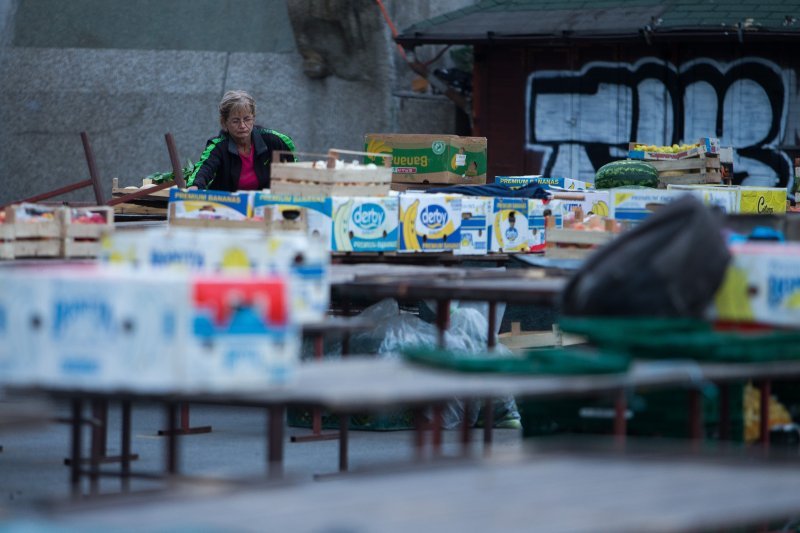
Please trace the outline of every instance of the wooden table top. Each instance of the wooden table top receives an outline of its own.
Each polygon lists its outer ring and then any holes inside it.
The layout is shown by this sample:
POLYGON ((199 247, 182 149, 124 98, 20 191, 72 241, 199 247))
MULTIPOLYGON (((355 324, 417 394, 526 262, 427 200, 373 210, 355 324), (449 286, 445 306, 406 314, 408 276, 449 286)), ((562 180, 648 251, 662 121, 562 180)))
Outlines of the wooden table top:
POLYGON ((800 464, 721 460, 713 457, 673 457, 576 454, 514 454, 484 460, 431 464, 388 473, 353 474, 317 482, 294 482, 252 487, 206 486, 153 497, 102 502, 58 510, 47 517, 54 523, 79 530, 112 530, 135 523, 136 530, 146 530, 295 531, 407 532, 411 531, 464 532, 512 531, 581 532, 669 532, 702 531, 741 526, 760 526, 770 520, 786 520, 800 511, 800 464))
POLYGON ((751 364, 700 365, 690 361, 672 361, 636 362, 626 374, 560 376, 550 375, 514 375, 449 371, 413 364, 394 358, 358 357, 352 356, 344 359, 332 359, 301 364, 291 381, 285 385, 257 391, 155 393, 118 390, 98 391, 43 389, 38 391, 55 396, 103 397, 113 399, 176 401, 230 405, 262 406, 295 404, 302 405, 315 405, 341 412, 378 411, 400 406, 427 405, 456 398, 475 399, 508 396, 527 398, 582 397, 613 392, 623 388, 655 388, 700 386, 708 381, 720 382, 753 379, 800 377, 800 361, 751 364))

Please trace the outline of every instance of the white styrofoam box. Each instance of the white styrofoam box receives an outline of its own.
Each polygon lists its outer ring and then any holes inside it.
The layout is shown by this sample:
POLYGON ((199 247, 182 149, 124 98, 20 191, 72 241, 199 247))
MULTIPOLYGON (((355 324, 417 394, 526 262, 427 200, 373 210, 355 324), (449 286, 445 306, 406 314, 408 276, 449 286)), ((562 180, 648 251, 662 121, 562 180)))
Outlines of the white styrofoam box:
POLYGON ((187 359, 187 390, 226 392, 246 390, 258 390, 286 383, 292 376, 295 367, 299 364, 301 340, 299 327, 288 319, 286 307, 287 287, 282 278, 256 276, 244 278, 194 279, 192 319, 193 323, 187 359))
POLYGON ((399 199, 395 196, 373 197, 341 197, 333 196, 332 201, 333 224, 331 250, 337 252, 384 252, 397 250, 398 236, 399 199))
POLYGON ((439 194, 406 193, 400 195, 400 223, 398 252, 442 252, 453 251, 459 248, 461 240, 462 204, 462 196, 439 194))
POLYGON ((687 194, 687 191, 660 189, 640 189, 616 188, 609 190, 610 198, 611 218, 619 221, 637 223, 648 217, 654 210, 687 194))
POLYGON ((117 370, 121 373, 113 378, 118 387, 136 391, 163 392, 183 389, 186 378, 186 358, 190 334, 191 316, 190 279, 181 273, 160 272, 156 277, 144 271, 125 275, 115 275, 110 278, 118 293, 116 314, 120 324, 119 341, 114 357, 118 358, 117 370))
POLYGON ((50 322, 47 304, 50 287, 46 273, 32 271, 32 269, 8 268, 3 271, 0 280, 0 382, 21 385, 30 385, 36 383, 40 365, 44 355, 44 346, 45 334, 50 322))
POLYGON ((546 235, 545 216, 552 217, 554 227, 562 227, 567 204, 567 200, 551 200, 529 199, 529 211, 528 216, 530 237, 529 238, 529 250, 532 252, 543 252, 546 246, 546 235))
POLYGON ((116 354, 121 347, 121 326, 118 315, 118 293, 108 277, 96 271, 90 275, 67 272, 58 272, 47 278, 49 289, 46 307, 48 317, 39 376, 43 384, 51 387, 87 389, 109 389, 117 386, 117 379, 121 372, 117 366, 119 359, 116 354))
POLYGON ((726 213, 735 213, 738 211, 739 193, 738 187, 726 186, 702 185, 679 185, 667 184, 667 190, 679 190, 684 191, 693 195, 702 201, 704 205, 716 207, 726 213))
POLYGON ((792 242, 784 243, 750 242, 741 244, 735 244, 730 247, 733 259, 729 265, 722 286, 717 290, 710 318, 738 322, 754 322, 779 326, 800 327, 800 244, 792 242))
POLYGON ((315 322, 323 319, 329 307, 330 299, 330 256, 325 242, 320 238, 296 232, 273 232, 266 237, 263 247, 266 251, 263 264, 258 273, 263 274, 276 274, 282 276, 288 276, 289 288, 290 313, 293 320, 299 323, 315 322))
POLYGON ((489 249, 492 252, 508 253, 513 252, 528 252, 530 245, 530 238, 528 214, 529 207, 527 198, 494 198, 492 212, 489 218, 490 224, 489 249))
POLYGON ((488 217, 492 210, 493 203, 492 198, 485 197, 463 196, 462 202, 461 242, 460 247, 452 252, 457 255, 484 255, 488 253, 489 229, 488 217))

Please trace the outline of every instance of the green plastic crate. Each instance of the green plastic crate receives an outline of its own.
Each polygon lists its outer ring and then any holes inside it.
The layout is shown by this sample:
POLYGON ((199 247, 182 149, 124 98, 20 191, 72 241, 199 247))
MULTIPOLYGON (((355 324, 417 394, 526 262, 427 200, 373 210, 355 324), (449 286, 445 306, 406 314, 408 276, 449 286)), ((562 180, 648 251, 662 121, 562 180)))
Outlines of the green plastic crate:
MULTIPOLYGON (((536 399, 519 403, 524 438, 563 433, 611 434, 613 430, 614 402, 608 398, 553 400, 541 401, 536 399), (589 416, 589 413, 605 413, 604 417, 589 416)), ((633 414, 627 421, 627 431, 628 435, 675 438, 685 438, 690 436, 689 417, 689 391, 683 388, 654 391, 638 392, 629 397, 627 409, 633 414)), ((719 397, 717 388, 711 384, 703 389, 702 402, 704 429, 706 438, 717 438, 719 433, 719 397)), ((743 406, 743 385, 730 385, 729 390, 730 434, 729 440, 743 443, 744 431, 743 406)))
POLYGON ((464 372, 545 375, 570 375, 615 373, 626 372, 630 365, 630 358, 610 351, 593 349, 582 347, 563 347, 534 349, 528 350, 521 355, 501 356, 489 353, 483 354, 467 353, 426 347, 402 349, 402 354, 405 359, 415 363, 464 372))
POLYGON ((561 330, 586 336, 590 342, 601 348, 619 351, 639 359, 694 359, 700 361, 727 362, 749 362, 800 359, 800 332, 779 330, 763 331, 715 331, 710 323, 689 319, 631 318, 576 318, 564 317, 560 322, 561 330))

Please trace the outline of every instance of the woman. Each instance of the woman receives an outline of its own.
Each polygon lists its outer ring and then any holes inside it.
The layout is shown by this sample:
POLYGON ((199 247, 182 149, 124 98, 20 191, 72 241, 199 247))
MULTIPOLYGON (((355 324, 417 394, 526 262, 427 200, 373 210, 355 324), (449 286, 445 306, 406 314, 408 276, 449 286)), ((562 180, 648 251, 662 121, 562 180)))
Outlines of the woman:
MULTIPOLYGON (((255 124, 256 108, 254 99, 245 91, 226 91, 219 105, 221 131, 217 137, 210 139, 187 182, 187 188, 207 189, 227 191, 266 189, 270 187, 270 164, 273 158, 273 152, 277 150, 291 152, 296 149, 291 137, 255 124)), ((294 161, 294 155, 282 154, 280 161, 294 161)))

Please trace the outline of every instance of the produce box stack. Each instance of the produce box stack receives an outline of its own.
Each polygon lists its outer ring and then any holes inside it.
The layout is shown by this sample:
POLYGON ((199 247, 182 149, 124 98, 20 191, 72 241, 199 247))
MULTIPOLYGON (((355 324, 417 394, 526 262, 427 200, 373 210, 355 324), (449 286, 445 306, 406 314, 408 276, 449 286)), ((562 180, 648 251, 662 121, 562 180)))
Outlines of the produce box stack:
POLYGON ((659 186, 663 188, 670 184, 682 185, 693 184, 722 183, 722 176, 719 140, 714 138, 701 138, 697 143, 667 146, 661 146, 649 145, 637 142, 630 142, 628 155, 629 159, 646 161, 655 167, 658 172, 659 186))
MULTIPOLYGON (((390 154, 392 158, 392 190, 402 191, 413 189, 424 189, 437 186, 486 184, 487 152, 487 139, 482 137, 462 137, 454 135, 388 134, 372 133, 365 136, 365 151, 375 154, 390 154)), ((364 159, 367 163, 376 161, 375 155, 364 159)))

